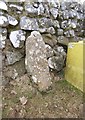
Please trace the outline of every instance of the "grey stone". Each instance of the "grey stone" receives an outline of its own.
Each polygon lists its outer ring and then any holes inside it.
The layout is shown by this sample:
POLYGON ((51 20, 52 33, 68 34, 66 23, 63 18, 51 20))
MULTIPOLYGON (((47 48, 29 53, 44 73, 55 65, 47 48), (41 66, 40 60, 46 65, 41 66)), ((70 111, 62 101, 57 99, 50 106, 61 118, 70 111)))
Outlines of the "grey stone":
POLYGON ((8 17, 8 21, 10 25, 16 26, 18 23, 18 21, 13 17, 9 15, 6 17, 8 17))
POLYGON ((69 30, 70 37, 74 37, 75 35, 75 34, 74 30, 69 30))
POLYGON ((62 1, 60 4, 60 9, 64 11, 65 9, 66 11, 66 7, 65 2, 62 1))
POLYGON ((62 44, 63 45, 68 45, 69 41, 69 39, 64 36, 59 36, 57 39, 58 43, 62 44))
POLYGON ((33 6, 33 5, 28 2, 28 3, 25 4, 25 10, 26 10, 28 14, 36 14, 34 15, 38 14, 38 9, 33 6))
POLYGON ((59 21, 57 20, 53 20, 52 22, 54 27, 56 28, 60 28, 59 21))
POLYGON ((13 31, 11 32, 9 38, 10 36, 10 40, 13 45, 16 49, 17 48, 21 47, 19 48, 23 47, 25 39, 25 36, 26 32, 21 30, 15 30, 17 31, 13 31))
POLYGON ((64 64, 64 60, 62 55, 58 55, 56 56, 50 57, 48 60, 49 67, 52 69, 56 70, 58 72, 63 69, 64 64))
POLYGON ((63 56, 63 59, 64 61, 66 57, 66 53, 63 47, 61 46, 55 45, 53 49, 56 56, 60 55, 59 54, 63 56))
POLYGON ((75 35, 74 30, 69 30, 65 32, 64 31, 64 35, 67 37, 74 37, 75 35))
POLYGON ((55 34, 56 33, 54 28, 53 27, 49 27, 47 30, 47 32, 51 34, 55 34))
POLYGON ((51 8, 53 7, 58 8, 59 6, 60 5, 58 0, 50 0, 52 1, 48 0, 47 1, 50 9, 51 8))
POLYGON ((69 18, 73 18, 77 17, 77 11, 72 9, 69 11, 69 18))
POLYGON ((42 33, 46 33, 47 32, 47 28, 39 28, 39 32, 42 33))
POLYGON ((55 35, 47 34, 42 34, 42 35, 44 42, 52 47, 56 45, 57 44, 57 40, 55 35))
POLYGON ((0 9, 3 10, 7 11, 8 9, 8 8, 5 2, 4 1, 0 1, 0 9))
POLYGON ((23 56, 20 52, 16 51, 6 51, 5 55, 6 54, 7 61, 7 65, 11 65, 20 60, 23 56))
POLYGON ((0 47, 1 49, 5 48, 5 42, 7 38, 7 29, 5 28, 0 28, 0 47))
POLYGON ((68 23, 68 27, 71 28, 75 29, 77 27, 77 23, 69 19, 68 23))
POLYGON ((67 27, 67 20, 66 20, 62 22, 61 23, 61 28, 66 29, 67 27))
POLYGON ((9 23, 7 17, 6 17, 2 15, 0 15, 0 27, 4 27, 8 26, 9 23))
POLYGON ((42 3, 40 3, 38 9, 38 15, 44 15, 44 11, 45 11, 44 7, 42 3))
POLYGON ((20 28, 26 30, 39 30, 39 28, 37 20, 35 18, 31 18, 24 16, 23 16, 20 21, 20 28))
POLYGON ((33 7, 38 8, 39 7, 39 3, 37 2, 33 2, 33 7))
POLYGON ((15 8, 16 10, 23 11, 23 7, 15 4, 11 4, 10 3, 9 8, 15 8))
POLYGON ((42 28, 48 28, 53 26, 53 22, 52 19, 46 18, 47 17, 43 17, 39 19, 39 26, 42 28))
POLYGON ((36 31, 31 32, 31 35, 27 38, 26 43, 26 56, 25 63, 27 71, 29 76, 31 76, 32 81, 37 84, 39 90, 42 91, 46 91, 49 87, 51 84, 51 79, 50 77, 48 64, 46 55, 46 51, 45 44, 42 37, 40 33, 36 31))
POLYGON ((67 20, 69 19, 69 12, 70 11, 66 10, 64 11, 63 12, 63 18, 67 20))
POLYGON ((62 37, 63 33, 63 29, 57 29, 57 35, 60 36, 61 35, 62 37))
POLYGON ((58 14, 58 9, 56 8, 51 8, 50 11, 51 13, 55 20, 57 18, 58 14))
POLYGON ((47 44, 45 45, 47 53, 46 51, 46 53, 47 59, 53 56, 54 54, 52 47, 49 45, 47 44))
POLYGON ((48 4, 44 4, 45 12, 45 17, 50 17, 50 13, 49 9, 48 4))

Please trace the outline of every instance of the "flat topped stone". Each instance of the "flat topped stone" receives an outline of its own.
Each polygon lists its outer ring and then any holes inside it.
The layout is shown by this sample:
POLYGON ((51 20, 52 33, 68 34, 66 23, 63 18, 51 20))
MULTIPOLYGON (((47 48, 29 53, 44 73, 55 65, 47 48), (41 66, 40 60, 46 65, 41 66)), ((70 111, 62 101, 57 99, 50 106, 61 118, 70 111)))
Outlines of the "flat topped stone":
POLYGON ((45 44, 42 37, 40 33, 36 31, 31 32, 31 35, 27 38, 26 43, 26 57, 25 61, 26 67, 28 74, 29 75, 30 75, 33 82, 37 84, 38 88, 40 91, 44 91, 48 89, 51 84, 51 78, 50 76, 48 64, 46 54, 46 49, 45 44))

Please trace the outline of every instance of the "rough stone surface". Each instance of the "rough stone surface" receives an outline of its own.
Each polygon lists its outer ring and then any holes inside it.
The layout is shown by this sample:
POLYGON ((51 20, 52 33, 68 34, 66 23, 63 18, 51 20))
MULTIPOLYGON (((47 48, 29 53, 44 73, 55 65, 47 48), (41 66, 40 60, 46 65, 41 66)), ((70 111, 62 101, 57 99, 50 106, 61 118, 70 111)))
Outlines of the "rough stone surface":
POLYGON ((8 24, 8 20, 7 17, 6 17, 2 15, 0 17, 0 27, 4 27, 8 26, 9 22, 8 24))
POLYGON ((20 21, 20 28, 26 30, 38 30, 39 28, 37 20, 35 18, 31 18, 24 16, 23 16, 20 21))
POLYGON ((43 34, 42 36, 45 43, 51 46, 52 47, 56 45, 57 43, 57 39, 55 35, 47 34, 43 34))
POLYGON ((40 91, 45 91, 51 84, 51 79, 50 77, 48 64, 46 56, 46 51, 45 44, 42 37, 40 33, 36 31, 31 32, 31 35, 27 38, 26 45, 26 57, 25 61, 26 67, 28 74, 29 75, 30 75, 33 82, 37 84, 40 91))
POLYGON ((61 69, 62 70, 64 63, 63 56, 61 55, 57 56, 50 57, 48 60, 48 63, 50 68, 57 71, 58 73, 61 69))
POLYGON ((4 1, 0 1, 0 9, 3 10, 7 11, 8 8, 7 7, 6 3, 4 1))
POLYGON ((25 35, 26 33, 25 32, 21 30, 16 30, 18 31, 12 31, 10 34, 10 40, 15 48, 18 48, 23 46, 24 44, 25 39, 25 35))
POLYGON ((50 11, 51 13, 55 20, 57 18, 58 14, 58 9, 56 8, 51 8, 50 11))
POLYGON ((47 53, 46 51, 46 53, 47 59, 55 55, 54 54, 52 47, 51 49, 51 46, 50 46, 47 44, 45 45, 47 53))
POLYGON ((58 46, 56 45, 53 49, 54 55, 55 56, 53 56, 48 59, 48 63, 50 68, 56 70, 58 72, 63 69, 64 64, 66 56, 66 53, 63 47, 62 46, 58 46))
POLYGON ((20 52, 12 51, 6 51, 7 63, 9 65, 11 65, 20 60, 23 56, 20 52))
POLYGON ((38 9, 33 6, 33 5, 28 2, 27 4, 26 2, 25 9, 26 10, 28 14, 36 14, 34 15, 38 14, 38 9))
POLYGON ((8 6, 12 9, 15 8, 17 10, 22 11, 23 9, 23 7, 15 4, 11 4, 8 6))
POLYGON ((9 24, 14 26, 18 24, 18 21, 13 17, 9 15, 8 16, 8 20, 9 24))

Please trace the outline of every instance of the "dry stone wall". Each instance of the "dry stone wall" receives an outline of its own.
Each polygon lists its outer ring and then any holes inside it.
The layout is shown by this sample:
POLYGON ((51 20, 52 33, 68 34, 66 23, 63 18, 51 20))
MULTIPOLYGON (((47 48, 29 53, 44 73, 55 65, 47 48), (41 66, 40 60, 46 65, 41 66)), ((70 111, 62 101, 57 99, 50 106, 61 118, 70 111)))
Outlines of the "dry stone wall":
POLYGON ((66 49, 64 49, 63 45, 67 45, 68 43, 72 41, 76 42, 85 38, 85 2, 82 4, 77 3, 79 2, 69 0, 69 1, 60 2, 60 3, 52 1, 50 2, 43 2, 39 1, 35 2, 28 2, 24 0, 23 0, 19 2, 8 2, 2 1, 0 0, 0 49, 2 50, 2 54, 3 74, 3 83, 5 84, 10 80, 17 79, 15 78, 19 77, 27 72, 27 68, 25 64, 26 53, 29 59, 30 55, 26 50, 30 52, 30 41, 33 42, 33 36, 29 42, 29 37, 32 33, 33 31, 37 31, 42 38, 42 42, 38 45, 43 47, 42 51, 43 49, 42 57, 44 53, 47 57, 48 64, 46 64, 47 68, 49 66, 50 69, 56 70, 56 72, 58 72, 63 69, 66 57, 66 49), (26 41, 28 40, 29 44, 27 47, 26 41), (43 42, 44 42, 44 46, 43 46, 43 42))

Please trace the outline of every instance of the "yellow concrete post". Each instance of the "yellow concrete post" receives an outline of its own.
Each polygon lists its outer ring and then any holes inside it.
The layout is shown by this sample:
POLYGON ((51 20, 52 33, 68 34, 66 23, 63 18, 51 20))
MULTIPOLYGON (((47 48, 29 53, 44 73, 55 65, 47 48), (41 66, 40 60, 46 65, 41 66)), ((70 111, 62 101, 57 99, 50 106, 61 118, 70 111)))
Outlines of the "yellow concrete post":
POLYGON ((84 92, 84 83, 85 79, 84 81, 85 76, 84 61, 84 56, 83 52, 84 52, 85 43, 82 41, 75 43, 69 43, 68 46, 67 58, 66 62, 65 77, 66 80, 79 89, 84 92))

